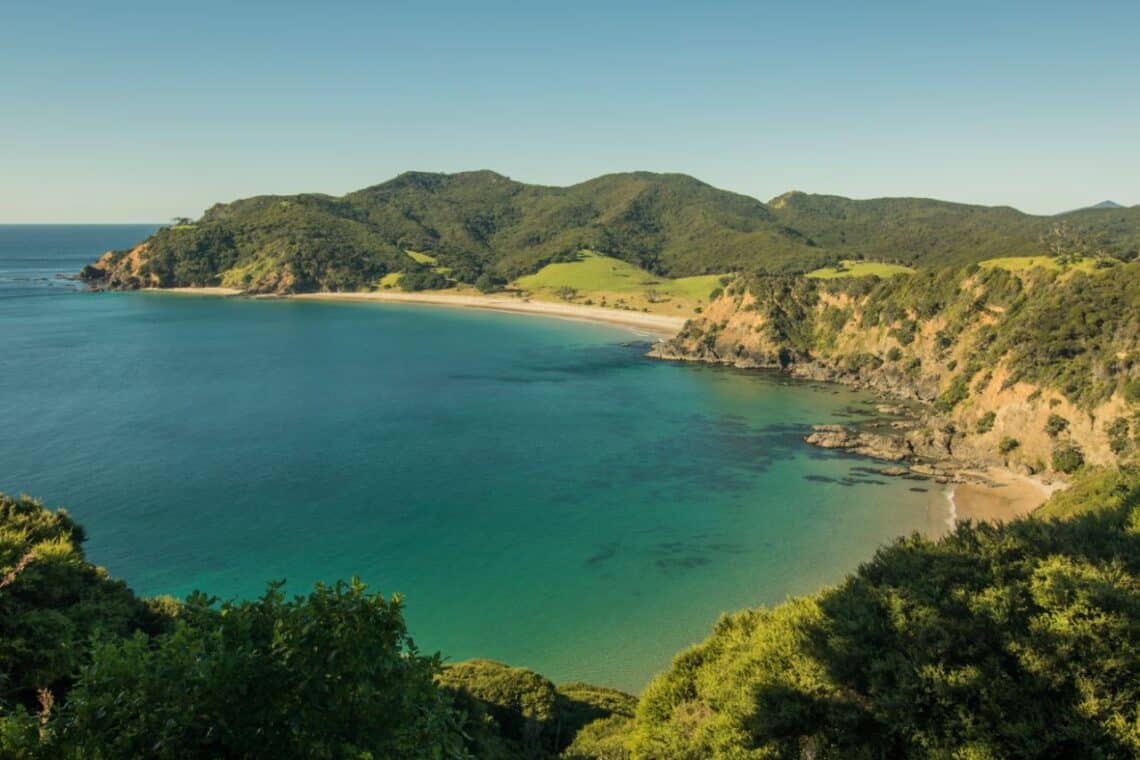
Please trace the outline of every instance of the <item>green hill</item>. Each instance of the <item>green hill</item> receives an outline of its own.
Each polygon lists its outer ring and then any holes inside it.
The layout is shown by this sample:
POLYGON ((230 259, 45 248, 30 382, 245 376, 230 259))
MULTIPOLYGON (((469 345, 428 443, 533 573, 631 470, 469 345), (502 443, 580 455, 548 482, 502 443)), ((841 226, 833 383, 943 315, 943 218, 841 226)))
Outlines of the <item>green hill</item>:
POLYGON ((1123 258, 1134 257, 1140 249, 1140 208, 1082 209, 1053 217, 1028 215, 1010 207, 988 207, 917 198, 889 198, 857 200, 836 196, 789 192, 768 202, 779 222, 796 230, 822 248, 848 258, 895 262, 914 266, 959 265, 994 258, 1047 254, 1053 241, 1066 252, 1089 254, 1099 251, 1105 255, 1123 258))
POLYGON ((428 288, 457 283, 501 283, 534 273, 553 262, 572 261, 582 249, 619 259, 663 278, 736 272, 805 273, 848 259, 930 266, 1012 256, 1065 255, 1133 257, 1140 248, 1140 209, 1086 209, 1055 217, 1034 217, 1009 208, 988 208, 921 199, 856 200, 791 192, 766 204, 680 174, 629 173, 607 175, 568 187, 529 186, 487 170, 454 174, 405 173, 392 180, 339 197, 316 194, 253 197, 211 207, 198 221, 162 229, 133 251, 112 252, 84 271, 84 277, 113 288, 224 285, 254 292, 288 292, 369 289, 391 272, 426 272, 408 280, 428 288), (430 258, 435 266, 408 257, 409 250, 430 258), (447 276, 428 277, 433 266, 443 267, 447 276))

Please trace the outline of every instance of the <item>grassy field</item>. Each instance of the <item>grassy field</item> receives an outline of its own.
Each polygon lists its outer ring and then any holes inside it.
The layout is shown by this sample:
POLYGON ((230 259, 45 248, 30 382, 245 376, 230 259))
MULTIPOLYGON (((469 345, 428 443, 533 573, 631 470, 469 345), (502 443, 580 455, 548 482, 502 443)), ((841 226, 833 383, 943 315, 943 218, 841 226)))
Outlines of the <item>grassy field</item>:
POLYGON ((1057 271, 1078 271, 1091 272, 1096 271, 1097 260, 1090 258, 1083 258, 1071 264, 1062 264, 1052 257, 1046 256, 1028 256, 1024 257, 1017 257, 995 258, 982 261, 978 264, 984 268, 1000 268, 1010 271, 1022 271, 1034 268, 1041 268, 1057 271))
POLYGON ((912 274, 915 270, 909 267, 900 265, 872 262, 849 260, 844 260, 839 267, 826 267, 815 270, 805 275, 812 278, 825 279, 875 276, 882 277, 890 277, 903 274, 912 274))
POLYGON ((405 253, 411 258, 419 264, 435 265, 439 262, 436 257, 429 254, 410 250, 406 250, 405 253))
POLYGON ((525 291, 535 298, 599 304, 666 314, 689 313, 697 306, 708 302, 710 293, 721 285, 722 275, 704 275, 674 279, 659 277, 628 262, 590 252, 582 252, 578 261, 546 265, 537 273, 519 278, 510 287, 525 291))

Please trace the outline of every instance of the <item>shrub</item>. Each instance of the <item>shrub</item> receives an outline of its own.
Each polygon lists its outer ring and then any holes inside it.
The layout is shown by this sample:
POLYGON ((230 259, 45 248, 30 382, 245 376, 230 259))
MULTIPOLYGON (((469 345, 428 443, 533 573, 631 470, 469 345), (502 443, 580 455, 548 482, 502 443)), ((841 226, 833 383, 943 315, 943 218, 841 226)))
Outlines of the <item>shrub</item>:
POLYGON ((1140 402, 1140 378, 1134 378, 1126 382, 1123 389, 1123 394, 1126 400, 1133 402, 1140 402))
POLYGON ((897 347, 891 347, 887 352, 886 357, 889 361, 896 362, 902 357, 902 351, 897 347))
POLYGON ((1128 436, 1129 430, 1129 424, 1126 418, 1121 417, 1115 419, 1110 425, 1106 427, 1106 432, 1109 438, 1110 446, 1113 453, 1119 456, 1128 450, 1130 444, 1128 436))
POLYGON ((897 340, 903 345, 908 345, 914 342, 917 328, 917 323, 911 320, 904 320, 900 327, 892 329, 889 334, 897 340))
POLYGON ((409 292, 440 289, 448 287, 448 280, 442 275, 430 269, 407 271, 401 278, 399 283, 402 289, 409 292))
POLYGON ((949 388, 940 395, 935 402, 935 407, 939 412, 947 413, 968 397, 969 393, 969 381, 967 377, 963 375, 958 375, 952 382, 949 388))
POLYGON ((482 273, 475 281, 474 285, 480 292, 487 293, 495 292, 501 290, 505 284, 505 280, 487 273, 482 273))
POLYGON ((1004 454, 1007 454, 1020 447, 1020 443, 1018 439, 1009 436, 1005 436, 1000 441, 998 445, 999 451, 1004 454))
POLYGON ((66 706, 48 725, 59 757, 165 757, 200 756, 251 757, 365 757, 439 756, 461 742, 458 716, 431 678, 440 668, 439 655, 420 656, 406 633, 399 597, 388 601, 355 580, 328 586, 318 584, 310 596, 288 600, 275 583, 259 600, 224 604, 219 612, 203 594, 188 600, 191 622, 178 621, 171 633, 151 639, 143 635, 97 642, 67 699, 66 706))
POLYGON ((1068 421, 1059 415, 1055 414, 1051 414, 1046 423, 1044 430, 1051 437, 1056 437, 1067 429, 1069 425, 1068 421))
POLYGON ((1072 473, 1081 468, 1084 464, 1084 459, 1083 454, 1079 448, 1071 444, 1065 444, 1054 449, 1052 455, 1052 464, 1054 470, 1067 474, 1072 473))
POLYGON ((996 414, 993 410, 983 415, 976 423, 976 432, 982 434, 990 432, 992 429, 996 420, 996 414))

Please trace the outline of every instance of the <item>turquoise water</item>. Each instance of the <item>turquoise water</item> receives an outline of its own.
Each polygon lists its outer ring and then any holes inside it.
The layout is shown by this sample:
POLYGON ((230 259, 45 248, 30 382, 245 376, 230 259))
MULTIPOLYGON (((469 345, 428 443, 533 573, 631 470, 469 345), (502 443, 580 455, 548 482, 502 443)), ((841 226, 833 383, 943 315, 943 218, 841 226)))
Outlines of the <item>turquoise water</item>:
POLYGON ((103 250, 136 242, 147 230, 117 227, 0 228, 0 395, 6 428, 0 439, 0 491, 27 492, 68 508, 89 530, 88 556, 144 594, 185 594, 198 587, 222 596, 256 596, 269 579, 286 579, 293 590, 356 573, 378 590, 405 594, 410 627, 419 645, 455 660, 481 655, 533 668, 557 680, 581 679, 638 690, 677 650, 704 637, 721 612, 782 599, 838 580, 884 542, 911 529, 938 529, 946 511, 936 493, 909 490, 919 484, 860 474, 866 462, 811 449, 799 440, 811 423, 839 421, 869 408, 867 397, 836 387, 791 383, 776 375, 646 360, 646 337, 610 327, 542 318, 413 306, 241 300, 158 294, 86 294, 53 274, 76 270, 103 250))

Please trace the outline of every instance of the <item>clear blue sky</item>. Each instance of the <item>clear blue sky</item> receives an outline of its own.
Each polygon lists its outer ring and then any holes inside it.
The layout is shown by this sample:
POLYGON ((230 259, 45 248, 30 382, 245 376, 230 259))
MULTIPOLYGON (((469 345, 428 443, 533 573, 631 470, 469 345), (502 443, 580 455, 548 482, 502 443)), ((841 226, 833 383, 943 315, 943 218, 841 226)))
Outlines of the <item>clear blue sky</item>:
POLYGON ((1129 205, 1140 202, 1140 2, 774 3, 610 2, 317 3, 8 3, 0 17, 0 222, 69 221, 162 221, 174 215, 196 216, 211 203, 259 193, 318 191, 337 194, 379 182, 407 169, 442 171, 490 168, 526 182, 567 185, 603 173, 638 169, 687 172, 715 185, 766 199, 790 189, 854 196, 917 195, 1054 212, 1110 198, 1129 205))

